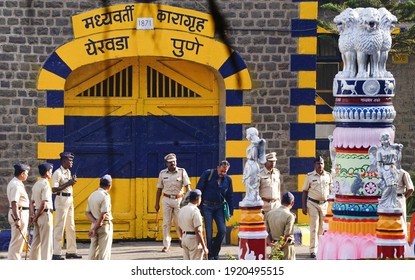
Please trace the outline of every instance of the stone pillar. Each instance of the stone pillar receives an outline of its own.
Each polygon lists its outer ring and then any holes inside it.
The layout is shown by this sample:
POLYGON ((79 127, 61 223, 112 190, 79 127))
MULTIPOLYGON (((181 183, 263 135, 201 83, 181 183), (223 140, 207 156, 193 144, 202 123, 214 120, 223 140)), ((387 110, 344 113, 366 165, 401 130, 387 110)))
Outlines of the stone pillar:
POLYGON ((241 218, 239 231, 238 235, 239 239, 239 249, 238 258, 241 260, 263 260, 267 259, 266 250, 266 239, 268 235, 264 221, 264 216, 262 213, 262 206, 251 206, 249 207, 240 207, 241 213, 241 218))

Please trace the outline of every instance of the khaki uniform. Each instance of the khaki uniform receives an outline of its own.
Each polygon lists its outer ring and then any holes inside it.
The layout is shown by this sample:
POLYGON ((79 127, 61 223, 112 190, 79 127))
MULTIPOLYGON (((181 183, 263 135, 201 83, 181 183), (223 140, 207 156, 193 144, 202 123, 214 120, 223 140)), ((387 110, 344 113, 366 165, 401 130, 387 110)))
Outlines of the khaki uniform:
MULTIPOLYGON (((111 252, 113 237, 113 230, 111 206, 111 199, 109 193, 102 188, 98 189, 89 196, 86 212, 91 212, 95 219, 98 219, 101 215, 101 213, 107 213, 107 218, 103 221, 103 225, 96 231, 96 235, 90 239, 91 241, 88 259, 91 260, 111 260, 111 252)), ((91 229, 93 228, 94 224, 91 224, 91 229)))
POLYGON ((405 194, 406 194, 408 190, 414 190, 414 186, 410 176, 408 172, 402 169, 400 169, 399 174, 397 191, 397 195, 398 205, 401 207, 402 211, 402 221, 404 226, 403 229, 406 236, 407 236, 407 232, 406 221, 407 218, 406 213, 407 209, 406 208, 406 199, 405 194))
POLYGON ((53 207, 52 202, 52 193, 50 185, 48 179, 42 178, 34 184, 32 191, 32 195, 31 199, 35 202, 36 208, 39 208, 43 201, 47 201, 45 209, 41 215, 39 216, 37 221, 34 225, 33 239, 31 247, 30 256, 30 260, 50 260, 52 257, 53 235, 53 218, 52 211, 53 207))
POLYGON ((11 227, 11 239, 9 244, 8 253, 8 260, 20 260, 23 249, 25 242, 23 236, 26 237, 27 233, 27 229, 29 221, 29 200, 28 195, 25 189, 23 182, 15 177, 7 184, 7 196, 9 203, 9 207, 8 220, 11 227), (15 222, 12 216, 11 203, 14 201, 16 201, 20 217, 21 227, 21 234, 19 230, 15 225, 15 222))
POLYGON ((183 256, 184 260, 201 260, 203 257, 203 251, 202 246, 199 242, 195 233, 196 228, 200 227, 201 232, 203 227, 202 217, 200 211, 196 205, 190 203, 184 207, 180 209, 178 222, 179 226, 183 232, 182 239, 183 256))
POLYGON ((325 171, 320 175, 315 171, 314 171, 307 174, 302 189, 304 191, 308 191, 307 209, 310 219, 310 253, 316 253, 318 248, 318 240, 319 236, 323 233, 323 224, 325 217, 327 213, 328 205, 327 199, 330 192, 333 186, 332 177, 329 172, 325 171))
POLYGON ((162 227, 163 231, 163 245, 166 247, 170 247, 171 239, 170 231, 172 224, 172 216, 174 221, 178 221, 178 216, 180 208, 180 203, 183 197, 183 187, 191 184, 187 173, 185 169, 176 166, 176 171, 170 172, 167 168, 162 170, 159 174, 157 185, 157 188, 162 189, 163 193, 162 203, 163 223, 162 227))
POLYGON ((278 207, 281 205, 280 196, 280 173, 278 169, 274 168, 270 171, 267 168, 263 167, 260 171, 260 179, 259 194, 262 199, 264 203, 263 207, 263 211, 266 213, 273 209, 278 207))
MULTIPOLYGON (((64 229, 66 233, 67 251, 68 254, 72 254, 77 253, 76 236, 74 217, 73 192, 73 186, 69 186, 63 190, 56 195, 55 200, 55 210, 56 208, 55 217, 54 231, 53 254, 56 255, 62 255, 62 241, 64 229)), ((52 178, 52 187, 58 187, 67 182, 71 179, 71 172, 69 169, 65 170, 62 166, 54 172, 52 178)))
MULTIPOLYGON (((282 205, 278 208, 274 208, 265 215, 265 221, 268 233, 270 234, 274 242, 279 242, 281 238, 287 235, 291 235, 291 240, 294 241, 294 227, 295 217, 286 206, 282 205)), ((283 248, 284 257, 282 258, 285 260, 295 260, 295 249, 294 244, 287 244, 283 248)))

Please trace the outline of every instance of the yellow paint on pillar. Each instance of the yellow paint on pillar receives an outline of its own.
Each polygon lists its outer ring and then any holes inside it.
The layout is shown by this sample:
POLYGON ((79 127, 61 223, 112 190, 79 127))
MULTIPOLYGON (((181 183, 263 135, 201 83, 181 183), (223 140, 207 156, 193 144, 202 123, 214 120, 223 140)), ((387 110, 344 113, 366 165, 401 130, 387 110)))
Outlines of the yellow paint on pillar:
POLYGON ((298 87, 301 88, 316 88, 316 71, 299 71, 298 74, 298 87))
POLYGON ((38 125, 64 125, 64 108, 38 108, 38 125))
POLYGON ((226 107, 226 124, 250 124, 251 122, 251 107, 247 106, 233 106, 231 107, 226 107))
POLYGON ((317 19, 318 15, 318 1, 314 1, 316 2, 301 2, 299 5, 299 18, 302 19, 317 19))
POLYGON ((315 123, 316 121, 316 110, 315 106, 303 105, 298 107, 298 123, 315 123))
POLYGON ((301 157, 314 157, 316 148, 316 141, 314 140, 299 140, 298 143, 298 156, 301 157))
POLYGON ((298 40, 298 54, 305 54, 316 55, 317 53, 317 37, 300 37, 298 40))
POLYGON ((249 73, 250 72, 246 69, 245 69, 241 71, 224 79, 226 89, 231 90, 248 90, 252 88, 252 85, 249 73))
POLYGON ((246 157, 246 150, 250 143, 249 141, 245 140, 233 140, 229 141, 226 141, 226 157, 237 158, 242 158, 246 157))
MULTIPOLYGON (((297 175, 298 187, 298 191, 302 191, 302 187, 304 183, 306 176, 306 174, 299 174, 297 175)), ((311 156, 313 157, 316 155, 311 156)))
POLYGON ((316 122, 333 122, 335 121, 333 115, 331 114, 317 114, 316 118, 316 122))
MULTIPOLYGON (((245 187, 242 182, 242 179, 243 175, 230 175, 231 179, 232 179, 233 191, 236 192, 244 192, 246 191, 245 187)), ((233 166, 229 167, 232 168, 232 167, 233 166)))
POLYGON ((62 142, 39 142, 38 145, 38 159, 58 159, 60 158, 59 154, 64 151, 64 143, 62 142))
POLYGON ((43 69, 41 69, 38 79, 37 90, 64 90, 66 79, 63 78, 47 70, 43 69))

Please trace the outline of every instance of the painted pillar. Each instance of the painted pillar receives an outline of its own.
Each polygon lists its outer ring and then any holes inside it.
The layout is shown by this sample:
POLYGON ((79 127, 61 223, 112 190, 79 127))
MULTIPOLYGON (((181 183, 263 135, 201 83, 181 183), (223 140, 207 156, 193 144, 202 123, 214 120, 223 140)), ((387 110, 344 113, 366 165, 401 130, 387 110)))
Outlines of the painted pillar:
POLYGON ((378 209, 379 220, 378 221, 376 230, 377 258, 384 259, 395 259, 404 258, 404 253, 405 244, 407 243, 403 229, 402 218, 401 220, 402 213, 400 209, 386 210, 388 209, 378 209))
POLYGON ((268 235, 264 221, 264 216, 262 213, 262 206, 251 206, 249 207, 240 207, 241 213, 241 218, 239 231, 238 235, 239 239, 239 249, 238 258, 241 260, 262 260, 267 259, 266 252, 266 239, 268 235))

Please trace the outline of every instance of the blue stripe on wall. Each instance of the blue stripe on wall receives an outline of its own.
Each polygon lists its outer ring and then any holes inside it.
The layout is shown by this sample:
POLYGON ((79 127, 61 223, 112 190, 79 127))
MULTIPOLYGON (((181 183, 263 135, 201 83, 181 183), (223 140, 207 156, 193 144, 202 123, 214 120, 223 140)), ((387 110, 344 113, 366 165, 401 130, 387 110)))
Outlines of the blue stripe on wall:
POLYGON ((231 175, 239 175, 243 173, 243 159, 241 158, 227 158, 228 162, 230 163, 230 167, 228 171, 228 174, 231 175))
POLYGON ((248 67, 246 65, 238 53, 234 51, 230 56, 218 70, 220 74, 221 74, 223 78, 226 78, 248 67))
POLYGON ((54 52, 48 59, 45 63, 43 67, 43 69, 45 69, 65 79, 67 78, 72 71, 68 65, 58 56, 56 52, 54 52))
POLYGON ((314 140, 315 138, 315 124, 294 123, 293 123, 291 123, 290 126, 290 140, 314 140))
POLYGON ((290 105, 294 106, 303 105, 315 105, 316 91, 315 89, 311 88, 291 88, 290 91, 290 105))
POLYGON ((65 134, 64 126, 62 125, 58 125, 54 126, 47 126, 46 129, 46 136, 47 142, 64 142, 64 132, 65 134))
POLYGON ((316 37, 317 35, 317 21, 315 20, 309 20, 293 19, 291 20, 292 30, 292 37, 316 37))
POLYGON ((306 174, 309 172, 313 171, 314 167, 313 168, 314 162, 314 158, 297 158, 293 157, 291 158, 290 159, 290 175, 306 174))
POLYGON ((317 56, 315 55, 308 55, 294 54, 296 55, 291 55, 291 71, 299 71, 303 70, 310 71, 314 71, 316 70, 317 56))
POLYGON ((330 143, 328 139, 316 139, 316 149, 319 150, 329 150, 329 143, 330 143))
POLYGON ((56 91, 51 90, 47 91, 47 107, 52 108, 63 108, 64 106, 64 91, 56 91))
POLYGON ((226 90, 226 106, 242 106, 243 104, 243 91, 237 90, 226 90))
POLYGON ((226 140, 241 140, 243 137, 243 128, 241 124, 227 124, 226 127, 226 140))

